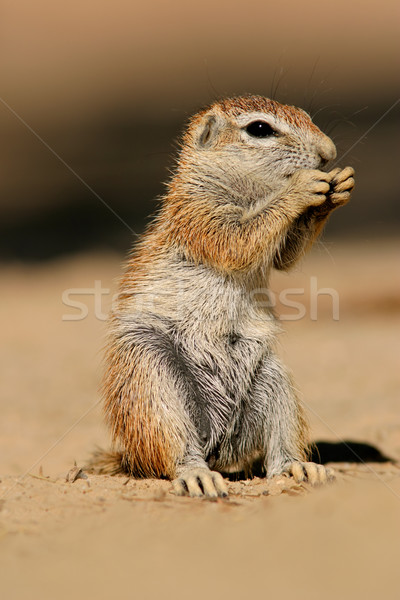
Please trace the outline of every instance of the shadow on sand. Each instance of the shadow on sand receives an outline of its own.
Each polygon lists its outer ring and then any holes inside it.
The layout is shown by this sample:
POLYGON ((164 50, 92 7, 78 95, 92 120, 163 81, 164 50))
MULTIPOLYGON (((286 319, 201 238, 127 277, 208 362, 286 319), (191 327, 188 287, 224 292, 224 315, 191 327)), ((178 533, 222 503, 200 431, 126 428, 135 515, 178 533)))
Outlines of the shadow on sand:
POLYGON ((359 463, 372 462, 376 463, 395 462, 390 457, 386 456, 376 447, 368 443, 349 441, 332 442, 322 441, 316 441, 313 445, 310 461, 321 464, 332 463, 341 463, 345 462, 352 463, 359 463))

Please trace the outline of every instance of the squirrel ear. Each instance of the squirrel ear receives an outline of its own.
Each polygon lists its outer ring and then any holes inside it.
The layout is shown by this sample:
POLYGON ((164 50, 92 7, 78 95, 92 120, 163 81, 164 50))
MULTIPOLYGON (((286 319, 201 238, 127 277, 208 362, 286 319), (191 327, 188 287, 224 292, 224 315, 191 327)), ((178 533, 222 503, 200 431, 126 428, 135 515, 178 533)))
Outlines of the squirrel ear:
POLYGON ((209 147, 212 143, 212 142, 216 135, 218 130, 218 123, 215 115, 209 115, 205 121, 200 131, 198 138, 198 144, 202 147, 209 147))

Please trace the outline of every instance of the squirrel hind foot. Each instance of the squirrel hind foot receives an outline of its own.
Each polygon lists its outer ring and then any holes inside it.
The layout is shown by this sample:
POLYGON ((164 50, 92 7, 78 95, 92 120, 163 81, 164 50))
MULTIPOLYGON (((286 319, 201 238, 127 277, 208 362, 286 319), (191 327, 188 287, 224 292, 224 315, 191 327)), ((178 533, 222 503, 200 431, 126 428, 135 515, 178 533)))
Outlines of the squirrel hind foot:
POLYGON ((189 495, 191 497, 205 497, 211 499, 216 499, 219 497, 226 497, 228 494, 228 490, 221 474, 215 471, 212 471, 207 468, 196 468, 194 469, 189 469, 173 481, 173 490, 176 495, 181 496, 189 495))
POLYGON ((333 481, 335 478, 335 473, 333 469, 311 462, 304 462, 296 461, 287 465, 284 472, 293 477, 296 483, 307 482, 313 485, 321 485, 333 481))

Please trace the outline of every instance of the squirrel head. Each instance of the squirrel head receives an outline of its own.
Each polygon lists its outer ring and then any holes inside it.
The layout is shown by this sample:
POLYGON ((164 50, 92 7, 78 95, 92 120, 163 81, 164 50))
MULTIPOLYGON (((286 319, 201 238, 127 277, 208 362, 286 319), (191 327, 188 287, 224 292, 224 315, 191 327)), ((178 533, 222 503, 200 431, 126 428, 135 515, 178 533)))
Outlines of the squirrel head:
POLYGON ((293 106, 288 106, 260 96, 245 96, 221 100, 193 116, 183 137, 181 153, 179 157, 176 182, 186 183, 190 187, 203 187, 208 185, 214 189, 225 186, 235 192, 243 194, 247 184, 254 190, 256 187, 259 193, 277 189, 286 183, 288 178, 298 169, 320 169, 337 156, 333 141, 317 127, 306 112, 293 106))

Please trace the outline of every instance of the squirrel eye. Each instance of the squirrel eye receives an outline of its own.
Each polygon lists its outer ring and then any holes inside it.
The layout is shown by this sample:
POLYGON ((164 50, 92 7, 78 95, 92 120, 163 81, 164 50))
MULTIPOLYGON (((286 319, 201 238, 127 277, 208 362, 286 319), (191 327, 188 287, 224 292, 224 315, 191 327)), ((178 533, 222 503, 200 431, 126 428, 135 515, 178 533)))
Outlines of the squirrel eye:
POLYGON ((267 123, 263 121, 254 121, 249 124, 245 129, 248 134, 254 137, 262 138, 271 136, 276 134, 275 130, 267 123))

